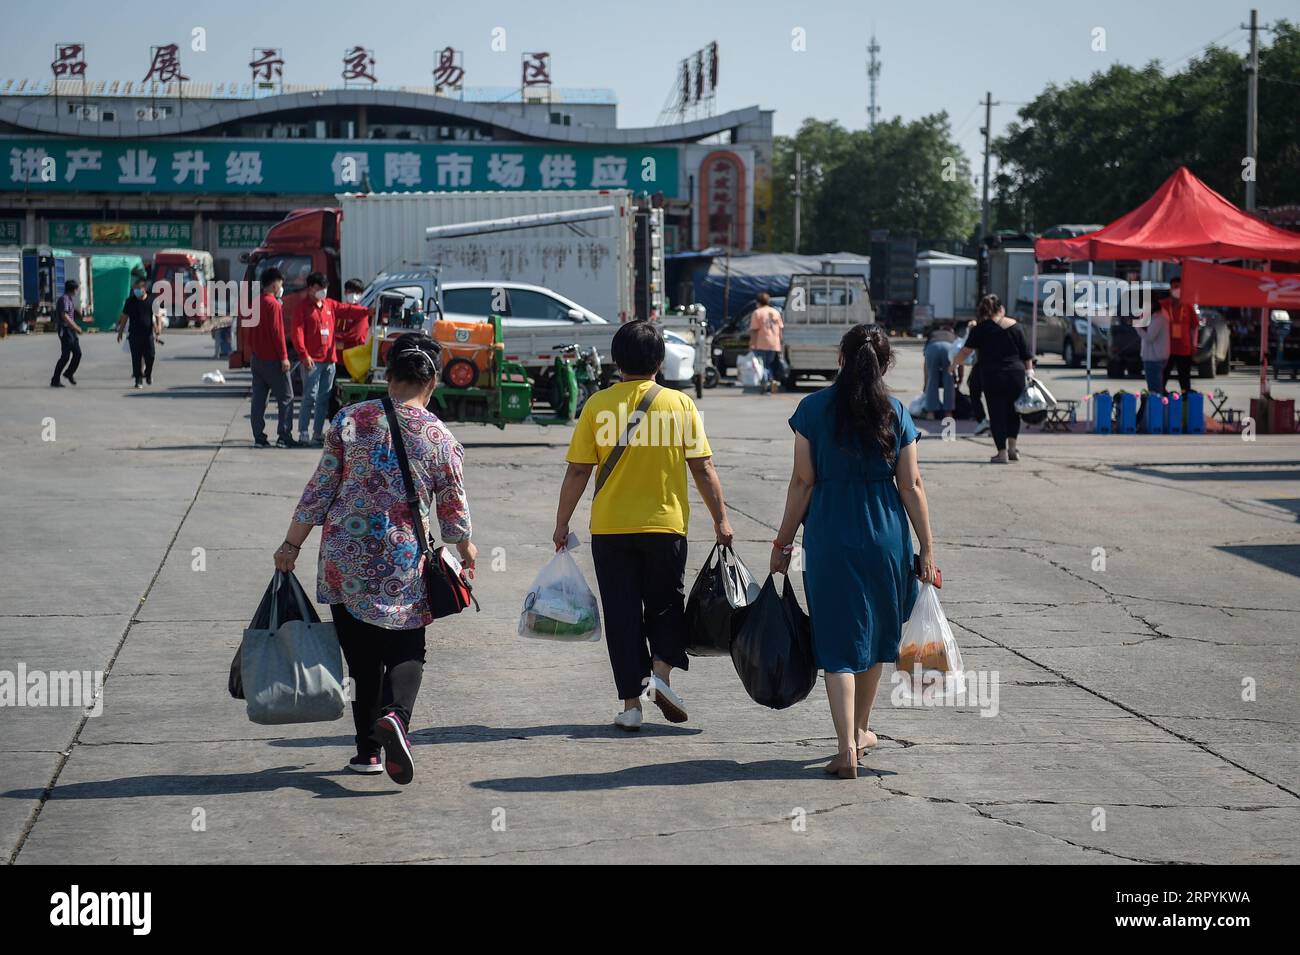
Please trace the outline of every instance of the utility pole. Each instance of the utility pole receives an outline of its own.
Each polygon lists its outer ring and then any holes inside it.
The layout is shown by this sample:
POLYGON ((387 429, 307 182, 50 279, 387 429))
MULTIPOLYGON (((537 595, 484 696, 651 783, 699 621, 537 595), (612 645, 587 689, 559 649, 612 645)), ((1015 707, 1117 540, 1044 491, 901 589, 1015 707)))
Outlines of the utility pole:
POLYGON ((1245 203, 1247 212, 1254 212, 1256 208, 1256 182, 1258 167, 1257 157, 1258 139, 1258 79, 1259 69, 1258 46, 1258 12, 1252 8, 1249 25, 1242 26, 1250 31, 1249 46, 1249 57, 1246 69, 1248 76, 1247 101, 1247 139, 1246 152, 1250 173, 1245 185, 1245 203))
POLYGON ((801 154, 796 150, 794 157, 794 175, 795 179, 793 195, 794 199, 793 230, 794 245, 793 252, 798 255, 800 248, 801 233, 802 177, 802 169, 801 154))
POLYGON ((986 92, 986 97, 983 102, 986 112, 985 124, 980 131, 984 137, 982 199, 981 232, 980 241, 983 242, 989 233, 990 225, 989 186, 990 162, 991 110, 993 105, 1000 105, 991 100, 991 92, 986 92))

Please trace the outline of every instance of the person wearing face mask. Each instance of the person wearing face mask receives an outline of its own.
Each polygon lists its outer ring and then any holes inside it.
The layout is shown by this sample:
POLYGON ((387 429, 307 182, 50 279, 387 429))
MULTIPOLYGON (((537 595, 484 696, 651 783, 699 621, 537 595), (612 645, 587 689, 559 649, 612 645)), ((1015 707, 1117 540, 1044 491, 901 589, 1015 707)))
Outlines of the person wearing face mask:
POLYGON ((307 277, 305 293, 297 305, 292 325, 291 340, 299 360, 302 383, 302 395, 298 418, 298 444, 308 444, 308 424, 312 425, 310 443, 323 447, 323 433, 335 376, 336 346, 336 302, 329 299, 326 290, 327 281, 323 273, 313 272, 307 277))
POLYGON ((152 372, 155 359, 155 341, 161 341, 161 320, 152 310, 147 300, 147 278, 138 274, 133 277, 131 293, 125 300, 116 328, 118 342, 122 341, 125 333, 130 349, 134 387, 139 390, 146 384, 152 385, 152 372))
POLYGON ((290 365, 283 326, 281 300, 283 292, 283 275, 278 268, 271 267, 262 271, 259 279, 261 292, 253 315, 242 320, 238 339, 251 349, 252 402, 250 420, 256 447, 270 447, 265 431, 265 410, 268 393, 275 397, 278 409, 277 447, 286 448, 298 446, 293 437, 293 395, 289 373, 290 365))
POLYGON ((360 304, 365 285, 358 279, 348 279, 344 286, 344 301, 334 304, 336 324, 336 363, 342 362, 342 353, 345 349, 364 344, 369 339, 370 309, 360 304))

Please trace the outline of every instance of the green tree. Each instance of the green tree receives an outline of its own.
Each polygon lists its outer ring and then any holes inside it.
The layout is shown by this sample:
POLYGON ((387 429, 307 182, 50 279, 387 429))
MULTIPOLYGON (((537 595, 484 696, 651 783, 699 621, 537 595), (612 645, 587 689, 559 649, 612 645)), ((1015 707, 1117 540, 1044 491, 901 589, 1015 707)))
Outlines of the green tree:
MULTIPOLYGON (((996 181, 995 226, 1039 230, 1056 223, 1106 223, 1139 205, 1179 166, 1183 164, 1234 203, 1244 202, 1243 160, 1245 149, 1246 79, 1242 55, 1213 46, 1180 71, 1166 74, 1157 61, 1140 68, 1116 65, 1083 81, 1049 86, 1018 113, 1019 119, 992 145, 1002 167, 996 181)), ((1300 178, 1300 63, 1300 31, 1287 22, 1276 24, 1270 45, 1261 48, 1257 198, 1261 206, 1294 202, 1300 178)))
POLYGON ((812 242, 821 250, 869 253, 871 231, 882 230, 926 239, 965 238, 978 220, 978 208, 968 161, 952 137, 947 113, 940 113, 909 122, 896 118, 877 125, 874 130, 854 132, 849 155, 826 175, 816 198, 810 224, 812 242))
POLYGON ((794 249, 794 212, 795 153, 799 152, 802 162, 803 229, 800 243, 804 250, 810 249, 807 221, 809 212, 818 197, 826 175, 843 161, 850 152, 852 134, 835 121, 824 121, 811 118, 805 120, 794 137, 777 136, 774 141, 771 188, 770 237, 769 251, 802 251, 794 249))

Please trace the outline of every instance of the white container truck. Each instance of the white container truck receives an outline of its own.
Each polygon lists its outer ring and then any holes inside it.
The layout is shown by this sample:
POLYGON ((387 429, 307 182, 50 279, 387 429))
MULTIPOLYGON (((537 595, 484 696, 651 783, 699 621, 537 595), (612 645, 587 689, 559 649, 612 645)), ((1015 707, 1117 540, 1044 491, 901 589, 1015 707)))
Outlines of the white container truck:
POLYGON ((576 302, 607 321, 616 324, 633 317, 634 207, 628 191, 577 190, 573 191, 346 194, 337 196, 343 213, 345 237, 341 243, 342 275, 369 281, 381 272, 396 273, 415 266, 435 266, 442 282, 516 282, 546 287, 576 302), (614 215, 581 222, 425 240, 428 228, 594 208, 613 205, 614 215))

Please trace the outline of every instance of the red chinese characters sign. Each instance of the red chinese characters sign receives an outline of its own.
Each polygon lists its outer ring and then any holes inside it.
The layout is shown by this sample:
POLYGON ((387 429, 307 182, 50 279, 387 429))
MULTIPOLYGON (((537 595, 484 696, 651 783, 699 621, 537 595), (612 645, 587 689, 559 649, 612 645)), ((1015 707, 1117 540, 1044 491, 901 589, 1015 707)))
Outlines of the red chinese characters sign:
POLYGON ((61 43, 56 46, 55 57, 51 64, 51 69, 55 78, 70 77, 85 77, 86 73, 85 48, 83 44, 77 43, 61 43))
POLYGON ((154 81, 161 83, 169 83, 175 80, 188 81, 189 77, 182 73, 177 43, 151 47, 151 65, 142 82, 154 81))
POLYGON ((699 241, 701 249, 711 246, 729 247, 737 251, 745 251, 748 247, 748 235, 745 214, 745 167, 739 156, 727 150, 720 150, 709 154, 700 165, 699 191, 700 227, 699 241))
POLYGON ((373 84, 378 82, 375 73, 375 59, 371 51, 359 46, 354 46, 344 54, 342 77, 346 83, 353 81, 365 81, 373 84))
POLYGON ((252 72, 253 83, 272 84, 283 79, 284 60, 280 48, 257 48, 252 51, 249 67, 252 72))

